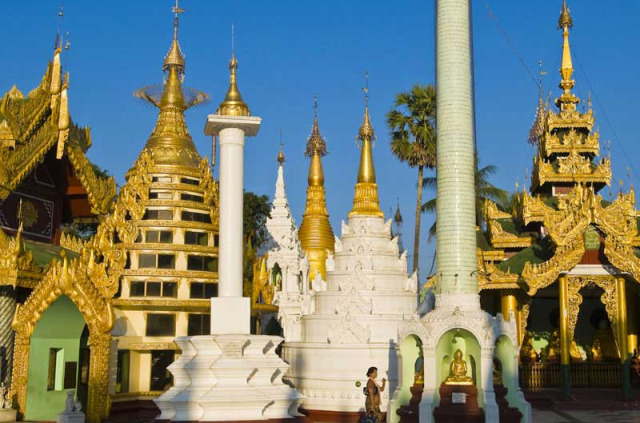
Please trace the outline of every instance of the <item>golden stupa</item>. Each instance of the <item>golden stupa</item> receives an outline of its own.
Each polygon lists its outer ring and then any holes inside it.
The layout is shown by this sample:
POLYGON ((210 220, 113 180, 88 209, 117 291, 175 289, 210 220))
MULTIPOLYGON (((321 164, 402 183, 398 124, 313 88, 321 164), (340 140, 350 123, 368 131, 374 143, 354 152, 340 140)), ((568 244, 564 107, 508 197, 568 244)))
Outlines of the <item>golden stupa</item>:
POLYGON ((327 154, 326 143, 319 130, 316 106, 312 131, 307 143, 305 155, 311 159, 308 177, 308 182, 306 206, 299 232, 299 236, 302 248, 308 256, 310 267, 309 280, 313 281, 318 273, 325 280, 326 272, 325 262, 329 252, 334 253, 334 234, 330 223, 326 205, 324 182, 324 175, 321 157, 327 154))
POLYGON ((374 130, 371 124, 368 109, 368 99, 366 98, 365 112, 363 122, 360 128, 357 140, 361 142, 361 152, 359 169, 355 191, 352 211, 349 213, 349 217, 354 216, 370 216, 383 217, 384 215, 379 206, 379 202, 375 171, 372 153, 372 142, 375 138, 374 130))

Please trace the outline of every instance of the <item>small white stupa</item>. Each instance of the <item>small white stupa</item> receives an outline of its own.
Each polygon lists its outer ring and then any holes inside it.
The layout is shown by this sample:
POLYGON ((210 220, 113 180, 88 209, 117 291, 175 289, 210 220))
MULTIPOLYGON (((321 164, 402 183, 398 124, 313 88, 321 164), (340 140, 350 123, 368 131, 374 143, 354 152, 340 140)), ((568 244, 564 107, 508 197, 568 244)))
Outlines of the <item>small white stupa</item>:
MULTIPOLYGON (((387 387, 383 393, 382 412, 386 409, 387 401, 397 382, 396 340, 400 323, 408 316, 415 312, 417 303, 417 276, 408 277, 406 253, 399 254, 398 239, 391 236, 391 220, 385 222, 379 205, 372 151, 373 131, 366 106, 364 119, 357 138, 361 143, 361 155, 353 208, 349 215, 348 223, 342 223, 342 239, 335 237, 335 254, 329 254, 326 263, 327 276, 325 281, 318 275, 312 282, 311 303, 307 314, 302 316, 300 324, 300 339, 286 337, 282 356, 291 366, 285 377, 306 397, 302 404, 311 419, 345 417, 357 420, 357 413, 363 410, 365 400, 362 387, 356 382, 366 382, 367 367, 374 366, 379 370, 379 378, 388 378, 387 387)), ((304 283, 299 293, 304 293, 307 288, 304 283)))
POLYGON ((308 277, 309 273, 309 262, 302 250, 298 235, 298 231, 290 210, 286 194, 284 176, 284 168, 285 156, 281 148, 277 156, 278 169, 275 193, 270 215, 266 222, 267 238, 261 249, 260 254, 267 254, 267 268, 271 279, 276 291, 273 303, 278 306, 278 320, 283 329, 285 339, 289 341, 301 341, 301 315, 310 313, 311 299, 308 277))

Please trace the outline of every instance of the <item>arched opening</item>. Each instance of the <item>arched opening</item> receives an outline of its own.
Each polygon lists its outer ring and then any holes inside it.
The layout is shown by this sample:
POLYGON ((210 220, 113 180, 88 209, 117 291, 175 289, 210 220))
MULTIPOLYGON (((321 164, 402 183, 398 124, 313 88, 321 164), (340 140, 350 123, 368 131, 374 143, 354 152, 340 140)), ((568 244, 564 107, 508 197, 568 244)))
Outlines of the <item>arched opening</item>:
MULTIPOLYGON (((451 364, 454 358, 455 352, 459 349, 462 353, 462 357, 465 361, 467 365, 467 375, 478 389, 478 402, 480 407, 484 405, 483 388, 481 385, 481 370, 480 366, 481 360, 481 350, 479 342, 476 338, 470 331, 463 329, 451 329, 443 334, 438 341, 436 345, 436 360, 442 364, 436 368, 436 387, 438 388, 449 377, 451 364)), ((439 405, 440 399, 440 392, 436 388, 434 405, 439 405)))
POLYGON ((494 349, 494 373, 493 378, 494 382, 494 386, 501 385, 507 389, 506 399, 510 405, 518 404, 520 401, 517 395, 518 391, 517 364, 516 348, 509 337, 502 335, 496 341, 494 349))
POLYGON ((389 421, 393 423, 397 423, 402 417, 402 421, 417 421, 418 407, 423 389, 424 385, 424 361, 422 340, 415 335, 410 335, 402 340, 398 347, 399 354, 398 361, 399 381, 389 408, 390 417, 389 421))
POLYGON ((88 381, 88 332, 83 316, 76 306, 69 297, 62 295, 45 310, 35 327, 30 340, 26 412, 25 419, 30 420, 56 420, 58 414, 64 410, 67 390, 80 390, 80 398, 86 408, 88 381), (80 383, 85 375, 82 371, 86 372, 85 382, 80 383))

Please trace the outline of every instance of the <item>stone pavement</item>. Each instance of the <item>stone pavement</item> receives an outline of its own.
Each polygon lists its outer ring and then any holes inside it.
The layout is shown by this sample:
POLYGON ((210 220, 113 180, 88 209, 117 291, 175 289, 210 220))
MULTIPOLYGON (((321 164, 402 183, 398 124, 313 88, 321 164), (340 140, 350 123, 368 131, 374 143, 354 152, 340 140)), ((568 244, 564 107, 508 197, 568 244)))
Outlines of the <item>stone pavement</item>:
POLYGON ((541 410, 533 408, 532 422, 535 423, 640 423, 640 412, 637 410, 541 410))

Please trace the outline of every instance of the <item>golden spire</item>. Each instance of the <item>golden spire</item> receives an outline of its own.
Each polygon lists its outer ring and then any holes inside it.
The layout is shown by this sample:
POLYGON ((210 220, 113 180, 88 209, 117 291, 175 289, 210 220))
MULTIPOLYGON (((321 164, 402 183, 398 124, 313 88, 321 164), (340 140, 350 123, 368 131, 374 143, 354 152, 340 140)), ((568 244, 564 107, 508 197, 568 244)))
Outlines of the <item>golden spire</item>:
POLYGON ((360 128, 359 133, 356 139, 361 142, 361 151, 360 162, 353 204, 353 208, 349 215, 363 215, 383 217, 384 213, 380 210, 375 172, 372 153, 372 142, 375 138, 374 131, 370 122, 368 107, 368 71, 366 77, 366 85, 363 90, 365 93, 365 110, 363 122, 360 128))
POLYGON ((244 102, 237 85, 237 77, 236 73, 238 65, 237 59, 235 58, 234 45, 234 28, 232 23, 232 57, 229 64, 230 76, 230 85, 225 98, 218 108, 217 114, 229 116, 250 116, 250 111, 248 105, 244 102))
POLYGON ((183 9, 179 8, 178 0, 176 0, 175 5, 172 9, 172 13, 174 13, 174 31, 173 40, 170 48, 166 56, 165 55, 163 70, 167 70, 171 66, 176 66, 184 70, 185 64, 185 60, 184 56, 181 51, 178 41, 178 17, 180 13, 184 13, 183 9))
POLYGON ((276 159, 279 163, 282 166, 285 161, 285 155, 284 155, 282 147, 283 147, 282 134, 282 128, 280 128, 280 146, 279 151, 277 155, 276 159))
POLYGON ((160 109, 155 127, 145 147, 151 154, 155 165, 182 166, 197 167, 201 159, 188 131, 184 116, 184 111, 195 102, 186 103, 181 83, 184 74, 185 66, 184 58, 180 50, 177 37, 178 33, 178 14, 185 12, 178 7, 178 0, 176 0, 176 4, 171 11, 175 14, 174 21, 174 35, 171 47, 163 62, 163 70, 168 72, 159 100, 143 90, 137 92, 141 97, 147 99, 160 109))
POLYGON ((327 154, 325 141, 322 137, 318 126, 317 111, 317 96, 314 100, 314 120, 311 134, 308 140, 305 155, 311 158, 308 179, 307 197, 305 210, 299 232, 299 236, 302 248, 308 256, 310 265, 310 272, 309 279, 311 283, 318 273, 326 281, 326 272, 325 261, 328 255, 327 251, 334 253, 334 236, 327 211, 324 184, 324 176, 321 157, 327 154))
POLYGON ((579 100, 576 96, 571 93, 571 89, 575 86, 575 81, 571 79, 574 69, 572 63, 571 53, 569 41, 569 28, 573 27, 572 19, 567 4, 566 0, 563 0, 563 7, 559 18, 558 29, 563 29, 563 42, 562 61, 560 71, 562 78, 559 86, 564 90, 563 94, 556 100, 556 105, 562 110, 575 110, 579 100))
POLYGON ((394 218, 396 225, 402 224, 403 220, 403 218, 400 211, 399 200, 399 198, 397 198, 397 207, 396 212, 394 218))

